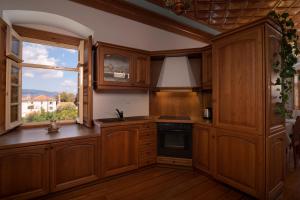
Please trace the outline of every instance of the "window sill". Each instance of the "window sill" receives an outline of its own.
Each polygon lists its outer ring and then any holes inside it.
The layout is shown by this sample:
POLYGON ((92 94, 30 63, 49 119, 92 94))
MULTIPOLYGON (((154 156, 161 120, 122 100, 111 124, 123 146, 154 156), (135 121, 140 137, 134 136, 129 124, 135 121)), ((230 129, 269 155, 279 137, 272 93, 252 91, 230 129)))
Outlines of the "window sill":
MULTIPOLYGON (((32 128, 45 127, 49 126, 50 122, 51 121, 47 121, 45 122, 39 122, 25 123, 20 126, 20 128, 24 128, 24 129, 28 128, 32 128)), ((60 125, 64 125, 75 124, 78 122, 75 120, 65 120, 61 121, 58 121, 57 124, 60 125)))

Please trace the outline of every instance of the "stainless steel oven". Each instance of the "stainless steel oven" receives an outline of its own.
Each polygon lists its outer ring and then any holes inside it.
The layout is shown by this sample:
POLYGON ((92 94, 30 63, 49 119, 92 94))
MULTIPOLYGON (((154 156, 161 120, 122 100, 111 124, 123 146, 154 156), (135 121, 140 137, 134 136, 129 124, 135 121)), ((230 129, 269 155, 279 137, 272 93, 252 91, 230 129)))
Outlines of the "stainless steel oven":
POLYGON ((157 136, 158 142, 158 155, 161 156, 177 157, 184 158, 191 158, 192 156, 192 124, 182 123, 158 123, 158 132, 157 130, 158 138, 157 136))

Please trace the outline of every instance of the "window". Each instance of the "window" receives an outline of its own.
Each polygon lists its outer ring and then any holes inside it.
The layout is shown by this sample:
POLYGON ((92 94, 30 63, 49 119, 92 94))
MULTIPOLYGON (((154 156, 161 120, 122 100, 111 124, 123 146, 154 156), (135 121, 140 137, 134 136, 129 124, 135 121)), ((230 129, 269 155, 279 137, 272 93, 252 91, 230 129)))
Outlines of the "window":
POLYGON ((23 44, 22 82, 22 103, 22 109, 24 104, 28 104, 28 98, 32 104, 31 109, 23 110, 22 113, 22 119, 23 123, 45 122, 54 119, 62 121, 67 120, 75 121, 78 117, 79 109, 79 90, 81 86, 79 85, 80 73, 81 70, 78 64, 78 47, 53 46, 42 43, 38 43, 26 40, 23 44))

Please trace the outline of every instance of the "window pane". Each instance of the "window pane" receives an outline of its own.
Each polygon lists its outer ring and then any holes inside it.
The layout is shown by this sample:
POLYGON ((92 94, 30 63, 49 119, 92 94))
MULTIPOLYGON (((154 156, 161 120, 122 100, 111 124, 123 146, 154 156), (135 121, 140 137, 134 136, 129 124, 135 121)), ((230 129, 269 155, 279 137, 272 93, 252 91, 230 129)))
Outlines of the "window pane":
POLYGON ((22 76, 23 87, 22 92, 22 118, 24 122, 39 122, 48 121, 52 119, 61 120, 76 120, 78 111, 78 72, 62 71, 58 70, 42 69, 33 68, 27 67, 23 67, 22 76))
POLYGON ((12 36, 12 41, 11 45, 12 43, 11 49, 12 53, 16 55, 16 56, 20 56, 19 55, 20 42, 16 37, 12 36))
POLYGON ((12 105, 11 108, 11 113, 10 111, 11 118, 11 122, 15 122, 18 121, 18 105, 12 105))
POLYGON ((76 68, 78 63, 78 50, 65 48, 34 43, 27 42, 23 42, 23 53, 22 58, 23 56, 24 63, 37 64, 53 66, 58 66, 65 67, 76 68))
POLYGON ((11 86, 11 103, 18 103, 18 98, 19 100, 18 96, 19 98, 19 87, 17 86, 11 86))
POLYGON ((12 65, 11 70, 11 83, 16 84, 18 85, 19 83, 19 68, 16 66, 12 65))

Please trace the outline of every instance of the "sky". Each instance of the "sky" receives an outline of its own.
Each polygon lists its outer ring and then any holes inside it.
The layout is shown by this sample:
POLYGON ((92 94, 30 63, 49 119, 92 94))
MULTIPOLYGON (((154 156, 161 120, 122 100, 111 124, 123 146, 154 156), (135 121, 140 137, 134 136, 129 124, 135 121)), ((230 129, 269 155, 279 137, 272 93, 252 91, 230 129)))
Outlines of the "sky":
MULTIPOLYGON (((34 68, 24 67, 22 70, 22 79, 23 89, 32 89, 43 90, 53 92, 68 92, 77 93, 78 77, 78 72, 63 71, 44 69, 38 69, 34 68)), ((40 64, 45 65, 56 66, 60 66, 73 68, 77 68, 78 58, 78 51, 73 49, 68 49, 59 47, 37 44, 35 43, 23 42, 23 49, 22 56, 25 63, 40 64)))

